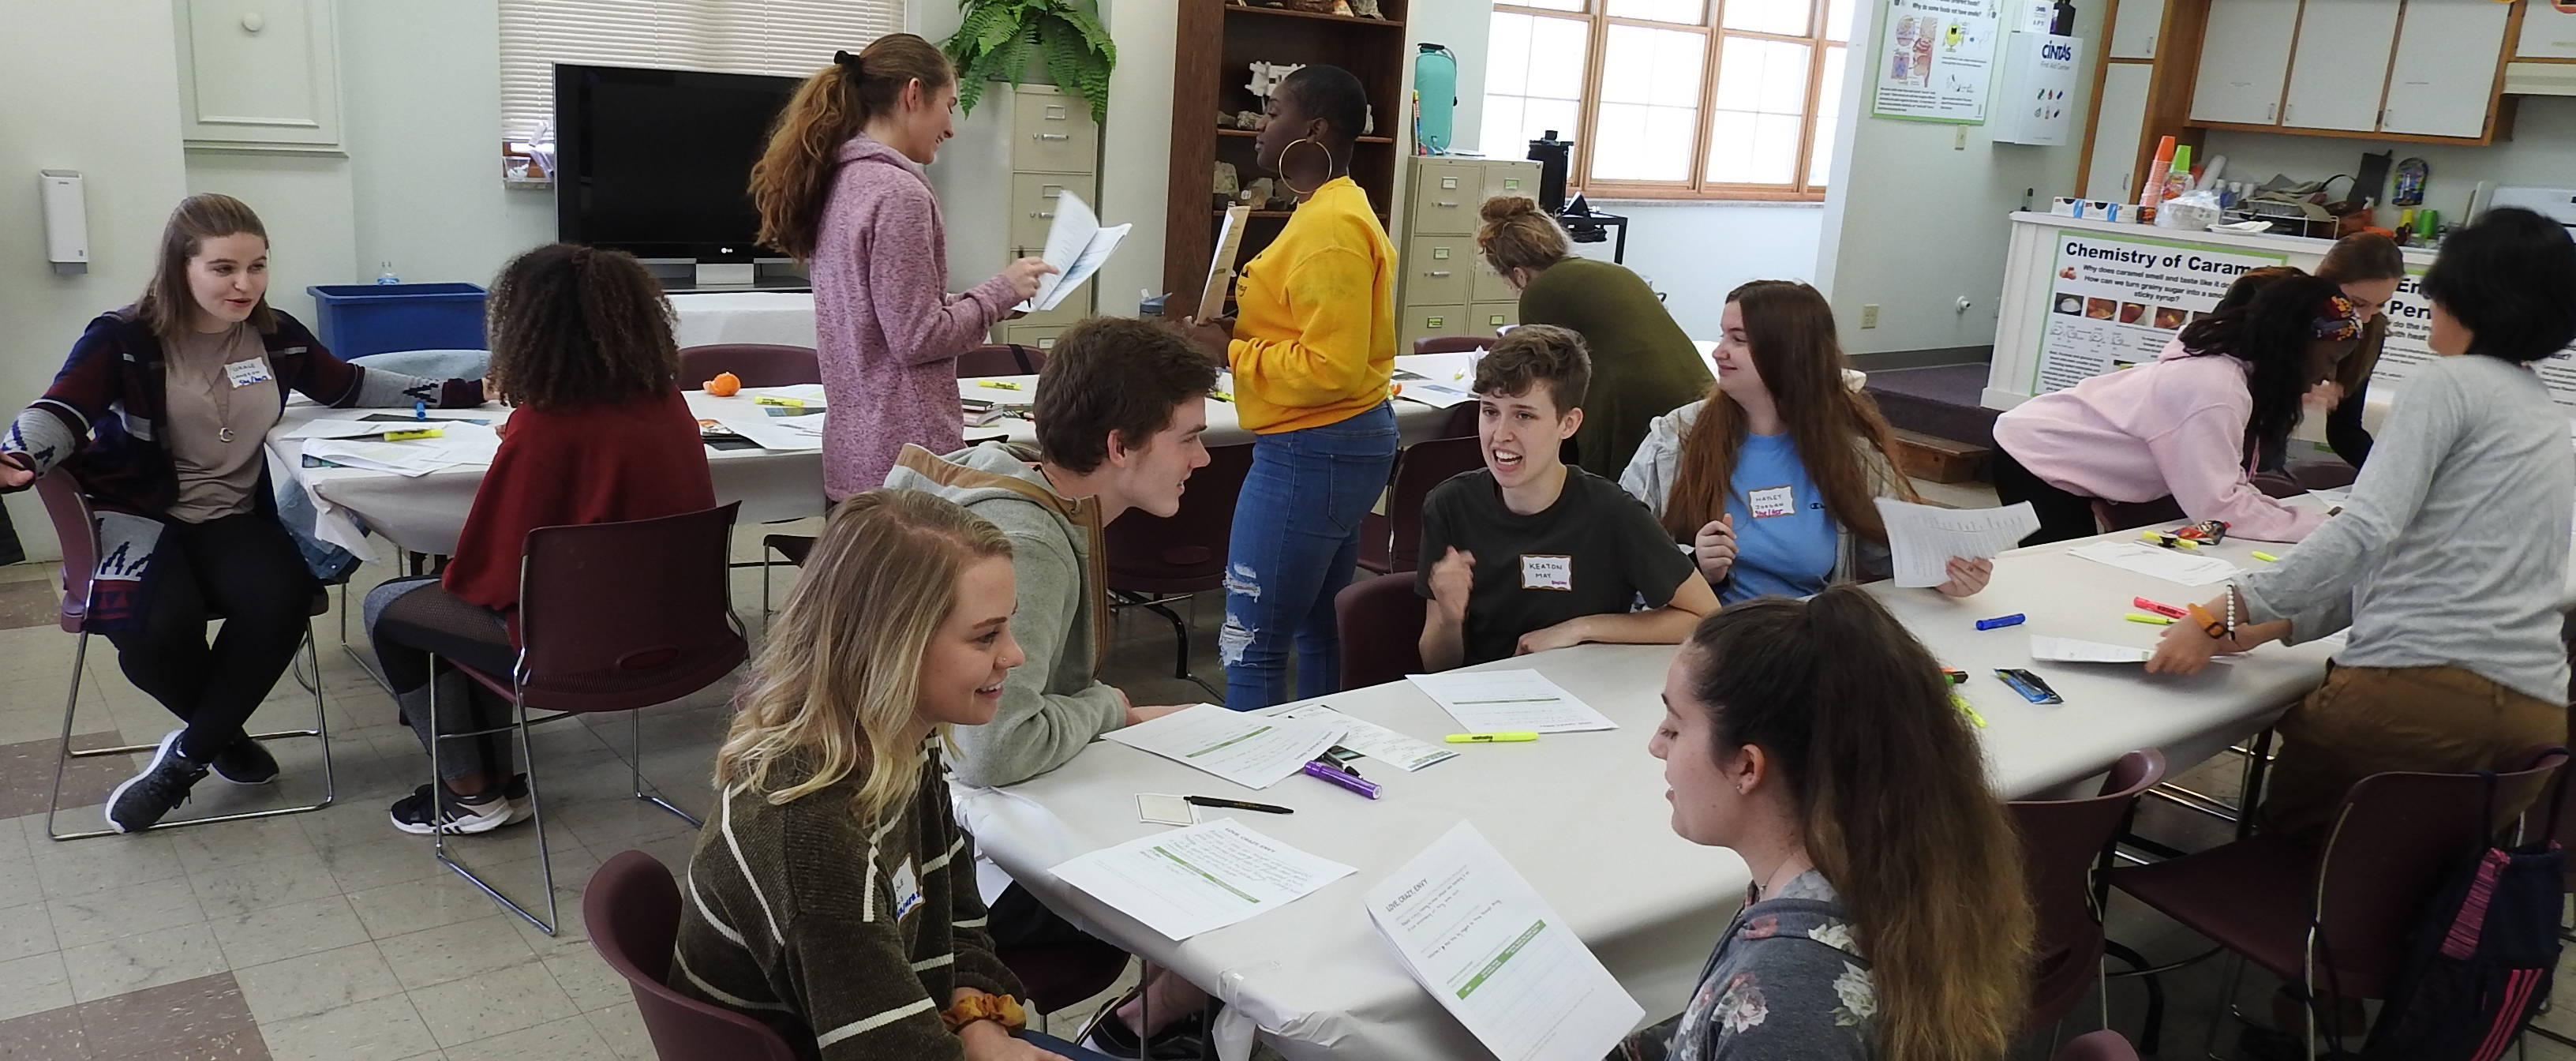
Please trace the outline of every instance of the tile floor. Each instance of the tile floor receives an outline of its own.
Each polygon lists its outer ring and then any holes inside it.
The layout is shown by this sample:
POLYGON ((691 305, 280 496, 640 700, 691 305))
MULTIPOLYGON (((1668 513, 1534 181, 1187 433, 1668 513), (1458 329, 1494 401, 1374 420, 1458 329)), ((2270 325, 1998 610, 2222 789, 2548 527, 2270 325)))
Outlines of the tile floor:
MULTIPOLYGON (((47 839, 46 803, 75 639, 51 625, 48 563, 0 567, 0 772, 0 1061, 543 1059, 599 1061, 653 1057, 627 987, 594 955, 577 910, 582 883, 603 858, 632 848, 681 865, 695 837, 686 823, 628 797, 627 720, 559 724, 536 737, 563 931, 551 938, 512 916, 431 859, 425 840, 393 831, 384 808, 426 776, 426 763, 409 731, 396 725, 390 700, 338 645, 336 613, 316 620, 337 804, 310 814, 60 843, 47 839)), ((642 714, 644 774, 684 807, 705 807, 704 771, 722 726, 727 686, 642 714)), ((152 741, 172 726, 167 714, 124 681, 103 641, 85 661, 79 743, 152 741)), ((1121 615, 1109 675, 1141 703, 1197 701, 1206 694, 1172 676, 1172 633, 1159 617, 1121 615)), ((310 739, 273 744, 286 776, 275 789, 238 790, 210 778, 184 815, 317 798, 320 750, 310 739)), ((2164 1057, 2186 1057, 2202 1040, 2220 967, 2212 961, 2165 977, 2164 1057)), ((517 828, 459 841, 462 855, 515 895, 539 895, 533 831, 517 828)), ((2126 902, 2114 901, 2113 934, 2161 962, 2205 949, 2196 938, 2126 902)), ((95 826, 97 799, 131 768, 120 759, 88 759, 68 771, 65 829, 95 826)), ((2214 843, 2224 835, 2216 823, 2151 803, 2141 830, 2184 847, 2214 843)), ((1215 682, 1214 637, 1223 602, 1202 599, 1192 622, 1194 670, 1215 682)), ((290 679, 273 694, 257 724, 286 729, 310 718, 310 694, 290 679)), ((2136 1037, 2144 994, 2133 980, 2111 987, 2112 1023, 2136 1037)), ((2193 778, 2209 791, 2233 792, 2232 765, 2215 763, 2193 778)), ((757 630, 757 572, 742 572, 735 597, 757 630)), ((2532 1056, 2576 1059, 2576 1052, 2534 1039, 2532 1056)), ((1937 493, 1945 503, 1980 503, 1973 489, 1937 493)), ((2045 1041, 2026 1044, 2015 1057, 2044 1058, 2045 1041)), ((363 588, 391 573, 371 566, 357 580, 363 588)), ((2268 985, 2248 984, 2243 996, 2257 1004, 2268 985)), ((1088 1004, 1067 1008, 1061 1019, 1089 1015, 1088 1004)))

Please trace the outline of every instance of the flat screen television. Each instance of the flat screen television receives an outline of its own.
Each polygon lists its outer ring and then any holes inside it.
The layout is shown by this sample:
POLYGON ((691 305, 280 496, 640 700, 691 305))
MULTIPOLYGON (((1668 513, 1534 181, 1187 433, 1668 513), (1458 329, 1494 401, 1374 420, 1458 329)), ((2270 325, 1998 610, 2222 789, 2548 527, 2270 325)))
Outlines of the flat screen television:
POLYGON ((693 259, 703 262, 748 262, 773 253, 755 249, 759 220, 748 191, 749 172, 765 147, 771 125, 800 82, 792 77, 559 64, 554 69, 554 109, 559 152, 555 192, 559 240, 622 250, 644 258, 693 259))

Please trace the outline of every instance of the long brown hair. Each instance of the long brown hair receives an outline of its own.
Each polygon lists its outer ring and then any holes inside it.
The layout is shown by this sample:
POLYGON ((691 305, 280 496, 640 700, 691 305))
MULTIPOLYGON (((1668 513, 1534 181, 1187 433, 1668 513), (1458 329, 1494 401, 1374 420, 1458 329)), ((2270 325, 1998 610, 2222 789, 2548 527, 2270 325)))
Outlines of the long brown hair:
MULTIPOLYGON (((157 338, 175 340, 190 331, 198 306, 187 276, 188 262, 202 251, 205 240, 245 234, 268 240, 264 225, 254 211, 239 199, 218 193, 203 193, 187 197, 174 209, 165 224, 153 275, 134 307, 135 315, 157 338)), ((263 293, 246 320, 262 335, 274 334, 278 326, 275 313, 263 293)))
POLYGON ((917 79, 926 94, 953 84, 955 72, 944 52, 917 35, 899 32, 878 38, 855 56, 845 53, 801 84, 775 121, 767 149, 751 170, 750 192, 762 219, 757 241, 801 261, 812 258, 840 148, 876 117, 899 110, 903 90, 917 79))
MULTIPOLYGON (((1797 281, 1751 281, 1731 291, 1725 301, 1739 305, 1755 367, 1773 398, 1807 474, 1816 483, 1830 517, 1853 532, 1873 541, 1886 541, 1885 525, 1876 508, 1872 470, 1854 450, 1854 439, 1864 441, 1886 459, 1893 449, 1891 429, 1868 394, 1846 387, 1842 374, 1847 362, 1839 345, 1831 305, 1815 288, 1797 281)), ((1749 432, 1741 408, 1724 396, 1722 381, 1712 384, 1696 421, 1684 437, 1672 491, 1665 505, 1663 523, 1676 541, 1689 542, 1700 527, 1724 514, 1735 460, 1749 432)), ((1906 501, 1915 499, 1910 483, 1896 475, 1893 486, 1906 501)))
POLYGON ((1855 585, 1837 584, 1805 601, 1771 596, 1727 607, 1701 621, 1683 650, 1692 655, 1691 696, 1712 721, 1713 755, 1726 756, 1750 744, 1765 749, 1797 807, 1806 853, 1848 910, 1878 998, 1878 1057, 1890 1061, 1992 1061, 2008 1049, 2027 1003, 2027 964, 2036 921, 2022 872, 2020 841, 2002 806, 1986 785, 1979 742, 1949 699, 1949 688, 1931 654, 1868 593, 1855 585))
POLYGON ((2406 274, 2401 250, 2393 240, 2377 233, 2363 232, 2341 238, 2331 246, 2318 265, 2314 275, 2337 284, 2383 280, 2402 280, 2406 274))
POLYGON ((493 283, 486 302, 491 360, 488 376, 513 405, 556 408, 657 394, 675 387, 677 360, 672 310, 659 284, 638 260, 622 251, 555 243, 529 250, 508 263, 493 283))
POLYGON ((850 496, 833 509, 737 700, 738 709, 716 757, 715 776, 719 788, 746 787, 779 806, 859 774, 852 812, 860 820, 874 820, 903 804, 920 785, 920 757, 902 738, 916 720, 921 666, 930 641, 955 607, 957 576, 975 561, 1012 555, 1009 540, 992 524, 935 494, 901 489, 877 489, 850 496))

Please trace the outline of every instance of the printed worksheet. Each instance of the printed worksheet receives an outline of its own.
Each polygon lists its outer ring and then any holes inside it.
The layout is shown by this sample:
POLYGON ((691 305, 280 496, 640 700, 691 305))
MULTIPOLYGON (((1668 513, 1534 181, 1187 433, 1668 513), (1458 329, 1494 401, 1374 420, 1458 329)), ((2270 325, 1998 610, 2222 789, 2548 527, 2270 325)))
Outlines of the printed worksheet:
POLYGON ((1894 584, 1901 587, 1934 587, 1950 579, 1945 566, 1950 558, 1991 558, 2018 545, 2021 539, 2039 528, 2040 522, 2028 501, 1990 509, 1951 509, 1879 498, 1875 501, 1884 521, 1892 555, 1894 584))
POLYGON ((1054 201, 1053 216, 1042 259, 1060 271, 1041 277, 1036 294, 1015 308, 1023 312, 1052 310, 1098 270, 1132 228, 1132 223, 1103 228, 1092 210, 1070 190, 1060 190, 1054 201))
POLYGON ((2168 549, 2141 541, 2115 541, 2096 543, 2069 549, 2070 555, 2189 586, 2203 586, 2225 581, 2243 570, 2229 561, 2193 552, 2168 549))
POLYGON ((1230 711, 1212 704, 1199 704, 1169 715, 1107 733, 1104 738, 1177 761, 1254 790, 1263 789, 1295 773, 1343 737, 1343 728, 1321 722, 1230 711))
POLYGON ((1222 818, 1082 855, 1052 868, 1053 875, 1176 941, 1239 922, 1280 907, 1353 872, 1355 868, 1326 860, 1255 832, 1231 818, 1222 818))
POLYGON ((1278 713, 1277 717, 1305 720, 1346 728, 1343 736, 1336 742, 1339 746, 1411 772, 1458 756, 1457 752, 1414 739, 1403 734, 1341 712, 1322 701, 1278 713))
POLYGON ((1364 896, 1372 921, 1415 979, 1502 1061, 1591 1061, 1607 1054, 1643 1016, 1643 1011, 1549 905, 1470 824, 1463 821, 1364 896))
POLYGON ((1532 669, 1409 675, 1407 679, 1451 714, 1466 731, 1482 733, 1509 732, 1555 733, 1615 729, 1616 724, 1532 669))
POLYGON ((2152 650, 2070 638, 2035 635, 2030 636, 2029 654, 2034 661, 2053 662, 2126 663, 2143 663, 2152 657, 2152 650))

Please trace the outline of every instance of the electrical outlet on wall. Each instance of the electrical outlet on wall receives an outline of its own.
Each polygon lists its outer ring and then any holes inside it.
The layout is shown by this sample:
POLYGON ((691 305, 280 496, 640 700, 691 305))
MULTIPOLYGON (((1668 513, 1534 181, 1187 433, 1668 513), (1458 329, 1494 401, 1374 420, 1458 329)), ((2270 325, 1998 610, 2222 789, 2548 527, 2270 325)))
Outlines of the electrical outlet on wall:
POLYGON ((1873 329, 1878 327, 1880 308, 1879 304, 1863 304, 1861 311, 1861 320, 1860 327, 1864 329, 1873 329))

